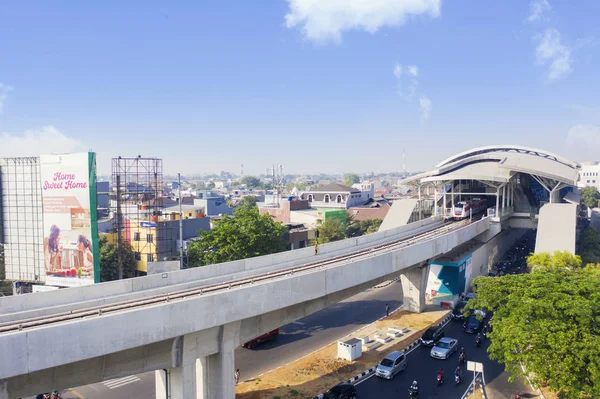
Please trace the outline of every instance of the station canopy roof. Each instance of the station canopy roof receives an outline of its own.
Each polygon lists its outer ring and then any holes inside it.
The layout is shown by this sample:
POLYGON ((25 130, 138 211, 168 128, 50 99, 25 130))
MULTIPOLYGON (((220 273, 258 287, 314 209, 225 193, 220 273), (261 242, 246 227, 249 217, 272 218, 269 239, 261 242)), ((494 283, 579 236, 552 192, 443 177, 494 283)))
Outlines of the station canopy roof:
POLYGON ((579 177, 580 164, 546 151, 520 146, 503 145, 480 147, 457 154, 437 164, 434 170, 409 177, 399 183, 404 184, 420 185, 427 183, 445 182, 453 180, 476 180, 502 184, 508 182, 512 176, 518 173, 523 173, 531 175, 551 185, 575 186, 579 177))

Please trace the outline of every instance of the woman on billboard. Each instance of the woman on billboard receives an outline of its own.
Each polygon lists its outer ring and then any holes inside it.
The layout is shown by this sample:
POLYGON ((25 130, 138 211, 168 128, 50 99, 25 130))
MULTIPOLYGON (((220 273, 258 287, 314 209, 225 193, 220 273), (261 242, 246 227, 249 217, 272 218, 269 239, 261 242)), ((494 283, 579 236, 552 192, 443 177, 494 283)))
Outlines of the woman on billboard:
POLYGON ((92 254, 90 241, 83 235, 79 235, 78 239, 77 248, 82 252, 83 256, 83 265, 82 270, 85 272, 93 272, 93 254, 92 254))
POLYGON ((63 248, 60 244, 60 229, 56 225, 52 225, 50 229, 50 235, 44 239, 44 253, 45 267, 47 274, 52 274, 59 273, 62 269, 62 252, 63 248))

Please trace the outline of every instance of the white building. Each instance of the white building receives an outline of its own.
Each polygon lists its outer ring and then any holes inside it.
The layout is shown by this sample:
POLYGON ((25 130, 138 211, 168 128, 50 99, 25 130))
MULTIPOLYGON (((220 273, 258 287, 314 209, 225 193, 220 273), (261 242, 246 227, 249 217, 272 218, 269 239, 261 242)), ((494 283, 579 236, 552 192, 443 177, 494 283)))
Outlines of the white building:
POLYGON ((600 163, 597 161, 588 161, 584 162, 581 162, 581 171, 579 172, 579 176, 578 187, 582 188, 588 186, 593 186, 600 190, 600 163))
POLYGON ((362 191, 358 188, 350 187, 336 183, 332 183, 314 188, 301 192, 300 199, 307 199, 312 208, 334 208, 347 209, 354 206, 362 205, 374 196, 373 186, 370 184, 362 186, 361 187, 368 190, 362 191))

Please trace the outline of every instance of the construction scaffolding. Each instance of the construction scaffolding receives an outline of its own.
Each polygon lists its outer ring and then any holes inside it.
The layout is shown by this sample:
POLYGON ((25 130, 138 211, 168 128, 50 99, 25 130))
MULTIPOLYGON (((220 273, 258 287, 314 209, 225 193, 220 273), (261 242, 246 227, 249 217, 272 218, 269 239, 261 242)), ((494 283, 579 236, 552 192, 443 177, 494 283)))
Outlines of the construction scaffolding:
POLYGON ((42 191, 40 177, 40 160, 36 157, 24 157, 22 158, 6 158, 0 159, 0 244, 4 245, 6 279, 24 282, 45 282, 44 252, 42 204, 42 191))
POLYGON ((160 223, 165 202, 163 195, 163 168, 162 159, 156 158, 143 158, 139 156, 135 158, 128 158, 120 157, 112 159, 112 172, 110 202, 110 210, 113 220, 113 224, 118 249, 119 263, 119 279, 123 278, 123 271, 122 267, 124 242, 130 244, 134 250, 137 263, 137 270, 143 272, 147 271, 147 262, 163 260, 171 239, 170 225, 166 223, 160 223))

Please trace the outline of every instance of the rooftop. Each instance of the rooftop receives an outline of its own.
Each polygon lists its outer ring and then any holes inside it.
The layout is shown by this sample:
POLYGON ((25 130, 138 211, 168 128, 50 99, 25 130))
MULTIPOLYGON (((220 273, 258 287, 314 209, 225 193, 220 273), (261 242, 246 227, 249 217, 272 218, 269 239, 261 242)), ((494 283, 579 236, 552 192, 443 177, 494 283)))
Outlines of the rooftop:
POLYGON ((304 192, 341 192, 360 193, 361 191, 355 188, 354 188, 337 183, 330 183, 325 185, 316 187, 306 191, 304 192))

